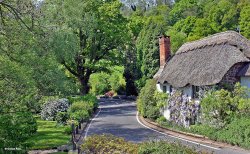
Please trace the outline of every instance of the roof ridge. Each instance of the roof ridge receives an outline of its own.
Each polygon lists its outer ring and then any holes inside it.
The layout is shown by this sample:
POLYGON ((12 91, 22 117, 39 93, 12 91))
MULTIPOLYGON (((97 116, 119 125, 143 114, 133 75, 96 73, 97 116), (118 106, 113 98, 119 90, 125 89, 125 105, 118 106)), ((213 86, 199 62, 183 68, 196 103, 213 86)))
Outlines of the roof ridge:
POLYGON ((250 41, 246 38, 240 34, 234 31, 224 31, 226 32, 222 32, 207 36, 198 40, 193 41, 185 43, 179 48, 175 55, 179 55, 180 54, 190 52, 188 51, 200 48, 203 48, 207 46, 212 46, 216 45, 229 43, 231 45, 236 45, 238 48, 246 50, 246 52, 250 52, 250 41))

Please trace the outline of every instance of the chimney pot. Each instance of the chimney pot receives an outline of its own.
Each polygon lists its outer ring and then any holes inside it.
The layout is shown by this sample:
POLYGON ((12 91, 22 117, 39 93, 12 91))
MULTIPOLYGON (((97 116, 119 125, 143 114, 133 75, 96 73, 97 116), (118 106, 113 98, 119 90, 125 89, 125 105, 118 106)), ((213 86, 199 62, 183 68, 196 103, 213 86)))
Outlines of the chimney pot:
POLYGON ((160 55, 160 67, 164 67, 164 66, 169 58, 171 54, 170 47, 170 36, 167 36, 163 35, 159 37, 159 41, 160 55))

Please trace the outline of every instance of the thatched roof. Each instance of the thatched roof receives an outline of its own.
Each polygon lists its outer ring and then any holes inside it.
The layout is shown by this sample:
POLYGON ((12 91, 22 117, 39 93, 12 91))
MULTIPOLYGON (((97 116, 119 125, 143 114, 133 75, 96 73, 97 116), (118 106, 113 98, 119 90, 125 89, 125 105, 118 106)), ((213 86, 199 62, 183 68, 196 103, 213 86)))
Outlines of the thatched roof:
POLYGON ((237 63, 242 62, 249 62, 250 54, 250 41, 239 34, 235 32, 231 31, 226 31, 228 32, 219 33, 194 42, 187 43, 180 47, 180 48, 170 61, 167 62, 159 78, 158 77, 158 82, 162 83, 166 82, 170 83, 173 87, 183 87, 189 84, 197 86, 208 85, 213 85, 219 83, 223 77, 231 67, 237 63))
POLYGON ((161 66, 157 72, 153 77, 155 80, 159 79, 160 76, 163 70, 163 66, 162 68, 161 66))
POLYGON ((250 63, 247 64, 238 72, 237 76, 250 76, 250 63))

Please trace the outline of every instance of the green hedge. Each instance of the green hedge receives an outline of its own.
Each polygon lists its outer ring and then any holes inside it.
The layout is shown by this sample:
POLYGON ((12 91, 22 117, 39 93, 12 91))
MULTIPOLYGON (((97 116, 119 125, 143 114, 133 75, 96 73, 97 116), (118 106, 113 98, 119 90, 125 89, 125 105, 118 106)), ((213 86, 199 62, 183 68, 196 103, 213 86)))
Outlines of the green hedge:
POLYGON ((130 154, 164 154, 171 153, 175 154, 179 153, 184 154, 196 154, 200 153, 201 154, 205 154, 205 152, 196 152, 195 150, 179 144, 166 142, 167 141, 150 141, 137 144, 125 141, 123 138, 118 137, 111 135, 94 135, 89 137, 88 137, 84 143, 82 144, 81 149, 83 153, 104 153, 111 154, 115 153, 130 154))
POLYGON ((96 97, 92 95, 89 94, 89 95, 73 97, 69 98, 70 101, 72 105, 70 107, 68 111, 69 116, 70 118, 78 121, 83 120, 88 120, 91 115, 98 107, 98 101, 96 97))
POLYGON ((201 152, 203 151, 198 152, 193 149, 187 147, 179 144, 166 142, 167 141, 148 141, 150 142, 145 142, 140 145, 138 152, 138 154, 172 154, 204 154, 207 152, 201 152))
POLYGON ((154 80, 147 80, 146 84, 145 85, 141 90, 139 96, 137 100, 137 105, 139 113, 144 117, 150 118, 153 119, 157 119, 155 118, 159 117, 160 113, 158 108, 156 108, 156 103, 153 94, 156 89, 156 81, 154 80))
POLYGON ((226 125, 224 128, 220 129, 213 128, 206 125, 196 125, 191 127, 191 132, 199 134, 204 135, 212 139, 228 143, 234 145, 240 146, 245 148, 250 149, 250 118, 248 117, 242 117, 238 118, 234 118, 234 119, 231 123, 226 125))
POLYGON ((112 135, 94 135, 89 137, 84 141, 84 142, 81 147, 82 152, 85 153, 91 153, 95 154, 104 153, 111 154, 115 153, 129 154, 137 154, 137 146, 136 144, 125 141, 123 138, 119 138, 112 135))
POLYGON ((137 107, 140 114, 141 115, 146 118, 154 119, 154 120, 160 117, 160 108, 167 104, 168 95, 165 93, 163 93, 157 92, 156 87, 156 81, 152 79, 146 81, 146 85, 141 89, 139 96, 137 100, 137 107))

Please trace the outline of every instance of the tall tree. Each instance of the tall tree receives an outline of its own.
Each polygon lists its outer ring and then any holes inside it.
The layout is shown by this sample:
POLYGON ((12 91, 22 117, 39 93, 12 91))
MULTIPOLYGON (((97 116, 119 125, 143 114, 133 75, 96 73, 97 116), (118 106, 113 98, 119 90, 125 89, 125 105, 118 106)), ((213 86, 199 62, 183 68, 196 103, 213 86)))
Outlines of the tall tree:
MULTIPOLYGON (((89 79, 91 74, 100 71, 106 71, 107 66, 111 65, 119 60, 118 56, 124 45, 125 40, 127 39, 126 34, 126 19, 121 15, 120 10, 122 4, 117 0, 111 0, 107 1, 99 0, 67 0, 62 3, 61 1, 48 1, 46 7, 51 11, 47 14, 50 23, 52 23, 56 26, 51 42, 53 47, 52 50, 57 54, 57 59, 71 74, 77 78, 81 86, 79 92, 83 95, 89 93, 89 79), (52 12, 52 15, 48 14, 52 12)), ((52 24, 50 28, 54 28, 52 24)))
POLYGON ((249 39, 250 39, 250 1, 246 0, 242 0, 241 4, 240 2, 238 6, 241 9, 240 16, 239 20, 240 30, 243 35, 249 39))

